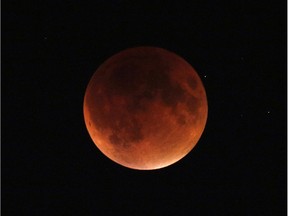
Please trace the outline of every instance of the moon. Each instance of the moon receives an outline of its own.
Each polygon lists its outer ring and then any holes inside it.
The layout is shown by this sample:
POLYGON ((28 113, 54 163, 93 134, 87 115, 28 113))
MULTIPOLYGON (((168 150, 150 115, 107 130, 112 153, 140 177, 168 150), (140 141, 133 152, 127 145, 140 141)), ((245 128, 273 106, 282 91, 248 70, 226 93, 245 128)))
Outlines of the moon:
POLYGON ((199 140, 204 130, 208 114, 208 107, 205 89, 201 80, 192 66, 182 58, 174 53, 161 48, 153 47, 135 47, 117 53, 104 62, 93 75, 86 89, 83 107, 85 124, 91 138, 100 151, 114 162, 126 167, 139 170, 151 170, 166 167, 180 160, 192 150, 199 140))

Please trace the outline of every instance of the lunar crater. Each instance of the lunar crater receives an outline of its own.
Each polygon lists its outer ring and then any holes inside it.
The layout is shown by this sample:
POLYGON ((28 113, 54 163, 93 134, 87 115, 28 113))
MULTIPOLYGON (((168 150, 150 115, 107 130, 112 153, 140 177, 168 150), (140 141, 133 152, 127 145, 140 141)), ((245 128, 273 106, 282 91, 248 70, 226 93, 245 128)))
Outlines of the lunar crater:
POLYGON ((129 146, 132 143, 136 143, 141 141, 144 137, 141 130, 142 127, 139 121, 138 121, 132 117, 132 121, 128 118, 127 117, 120 119, 122 118, 115 120, 113 125, 112 123, 109 129, 112 132, 109 136, 110 143, 113 145, 117 145, 125 147, 129 146))

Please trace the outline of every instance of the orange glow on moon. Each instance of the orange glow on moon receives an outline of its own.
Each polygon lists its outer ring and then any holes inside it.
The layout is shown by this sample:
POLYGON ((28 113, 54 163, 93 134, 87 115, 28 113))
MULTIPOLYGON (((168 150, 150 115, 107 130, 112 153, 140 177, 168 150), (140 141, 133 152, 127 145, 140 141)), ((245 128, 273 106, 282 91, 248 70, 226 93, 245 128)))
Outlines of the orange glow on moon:
POLYGON ((161 48, 149 47, 137 47, 122 51, 105 61, 97 70, 92 77, 86 90, 83 107, 86 127, 93 141, 102 153, 115 162, 129 168, 143 170, 159 169, 170 165, 178 161, 190 152, 197 143, 201 136, 205 127, 208 113, 207 99, 204 87, 198 75, 191 65, 177 55, 161 48))

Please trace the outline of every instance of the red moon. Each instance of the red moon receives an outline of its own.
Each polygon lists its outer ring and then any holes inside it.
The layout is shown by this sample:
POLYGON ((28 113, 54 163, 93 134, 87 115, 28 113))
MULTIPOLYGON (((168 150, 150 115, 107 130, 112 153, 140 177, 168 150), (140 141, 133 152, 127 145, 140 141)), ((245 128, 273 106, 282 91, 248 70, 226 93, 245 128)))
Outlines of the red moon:
POLYGON ((102 153, 115 162, 129 168, 141 170, 151 170, 166 167, 178 161, 191 151, 201 137, 207 121, 208 109, 206 93, 203 85, 197 73, 190 64, 176 54, 161 48, 151 47, 138 47, 125 50, 111 57, 102 64, 93 75, 86 90, 83 107, 86 127, 93 141, 102 153))

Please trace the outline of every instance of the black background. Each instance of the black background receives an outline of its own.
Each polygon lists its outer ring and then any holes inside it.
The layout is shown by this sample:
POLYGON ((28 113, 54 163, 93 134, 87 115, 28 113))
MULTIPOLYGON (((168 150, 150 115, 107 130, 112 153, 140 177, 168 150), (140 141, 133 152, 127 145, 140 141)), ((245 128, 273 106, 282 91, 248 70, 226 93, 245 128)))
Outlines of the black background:
POLYGON ((181 1, 67 1, 2 1, 2 193, 2 215, 219 215, 286 215, 286 37, 286 1, 212 1, 207 0, 181 1), (193 65, 204 83, 209 103, 209 113, 206 128, 197 146, 187 156, 177 163, 164 169, 149 171, 138 171, 125 168, 109 160, 93 144, 85 127, 82 108, 85 89, 93 73, 101 63, 114 54, 126 48, 145 45, 161 47, 177 53, 193 65))

